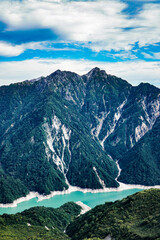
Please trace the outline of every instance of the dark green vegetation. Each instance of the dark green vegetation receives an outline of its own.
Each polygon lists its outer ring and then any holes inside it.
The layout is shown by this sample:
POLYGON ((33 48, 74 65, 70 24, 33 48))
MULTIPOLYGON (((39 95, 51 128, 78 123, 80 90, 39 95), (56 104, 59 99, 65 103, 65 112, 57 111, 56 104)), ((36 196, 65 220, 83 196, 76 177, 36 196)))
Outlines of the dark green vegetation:
POLYGON ((24 240, 28 239, 33 240, 47 240, 45 239, 52 240, 66 240, 70 238, 64 234, 64 230, 69 223, 74 220, 74 218, 80 214, 81 207, 74 203, 71 202, 64 205, 57 209, 52 208, 38 207, 32 208, 21 213, 18 213, 14 215, 10 215, 4 214, 0 217, 0 240, 4 239, 5 240, 24 240))
POLYGON ((125 154, 124 153, 123 157, 120 161, 120 165, 123 170, 122 171, 120 176, 117 180, 127 183, 150 185, 159 184, 160 182, 160 143, 160 118, 158 118, 155 124, 152 129, 152 130, 145 134, 145 136, 141 138, 139 142, 130 150, 125 154), (152 175, 152 178, 147 177, 152 175))
POLYGON ((122 200, 111 203, 107 203, 96 207, 82 216, 81 216, 68 226, 67 230, 67 234, 71 237, 72 240, 95 239, 103 239, 109 235, 116 240, 142 240, 140 239, 149 240, 160 240, 160 190, 154 189, 150 189, 152 190, 147 190, 137 193, 122 200))
MULTIPOLYGON (((48 194, 52 191, 59 190, 63 190, 68 188, 66 178, 71 185, 86 188, 98 189, 105 187, 118 187, 117 181, 115 181, 118 171, 114 159, 120 159, 119 163, 122 168, 122 179, 124 182, 145 184, 150 185, 160 184, 159 171, 157 170, 158 162, 158 153, 154 154, 155 148, 150 150, 151 157, 146 160, 141 159, 140 154, 143 152, 142 145, 146 144, 146 148, 151 147, 152 143, 149 144, 147 140, 139 147, 139 155, 133 156, 130 163, 130 158, 126 157, 132 149, 136 148, 142 138, 146 136, 147 132, 152 135, 152 129, 159 118, 160 89, 148 84, 141 84, 137 87, 133 87, 125 81, 114 76, 109 75, 97 68, 93 68, 88 74, 81 76, 71 72, 65 72, 57 71, 45 78, 43 77, 36 81, 26 81, 21 83, 0 87, 0 190, 0 202, 6 203, 11 202, 18 197, 26 195, 30 191, 36 191, 42 194, 48 194), (148 171, 141 171, 144 163, 148 166, 148 171), (127 170, 136 165, 136 171, 127 170)), ((157 141, 157 150, 159 146, 159 141, 157 141)))
POLYGON ((160 240, 160 190, 156 189, 150 189, 137 193, 119 201, 107 203, 98 206, 81 216, 77 217, 80 213, 81 207, 76 204, 71 202, 64 205, 57 209, 41 207, 35 207, 20 213, 12 215, 3 214, 0 218, 0 240, 46 240, 44 239, 53 240, 103 240, 108 236, 116 240, 160 240), (65 229, 67 233, 63 233, 65 229))
POLYGON ((15 179, 12 177, 2 173, 0 173, 0 201, 1 203, 12 202, 16 197, 16 199, 21 197, 23 195, 21 194, 26 195, 28 192, 27 188, 22 183, 19 179, 15 179))
POLYGON ((9 226, 3 226, 1 230, 0 228, 0 240, 69 240, 70 238, 62 232, 56 229, 54 230, 49 230, 49 231, 43 227, 37 226, 33 226, 29 227, 25 225, 11 225, 9 226))

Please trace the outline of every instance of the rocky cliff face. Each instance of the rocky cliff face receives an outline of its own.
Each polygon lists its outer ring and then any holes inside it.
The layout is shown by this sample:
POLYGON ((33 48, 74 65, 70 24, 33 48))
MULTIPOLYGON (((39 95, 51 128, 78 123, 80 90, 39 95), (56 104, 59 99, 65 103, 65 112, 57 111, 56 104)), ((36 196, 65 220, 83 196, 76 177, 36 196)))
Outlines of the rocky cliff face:
MULTIPOLYGON (((125 81, 119 78, 107 74, 98 68, 95 68, 85 75, 81 76, 74 73, 58 70, 45 78, 43 76, 36 81, 29 81, 0 88, 0 180, 3 185, 3 179, 7 176, 7 180, 6 184, 10 184, 12 177, 16 182, 18 196, 25 194, 31 190, 41 193, 48 194, 50 191, 67 189, 70 184, 74 186, 97 189, 107 187, 117 187, 118 183, 115 180, 118 171, 114 160, 123 158, 123 155, 136 146, 146 133, 151 130, 159 117, 160 90, 157 88, 148 84, 141 84, 137 87, 133 87, 125 81), (21 189, 21 185, 25 186, 22 194, 21 189)), ((5 202, 12 201, 15 197, 13 193, 2 191, 0 202, 5 202)), ((153 177, 149 175, 149 180, 153 177)))

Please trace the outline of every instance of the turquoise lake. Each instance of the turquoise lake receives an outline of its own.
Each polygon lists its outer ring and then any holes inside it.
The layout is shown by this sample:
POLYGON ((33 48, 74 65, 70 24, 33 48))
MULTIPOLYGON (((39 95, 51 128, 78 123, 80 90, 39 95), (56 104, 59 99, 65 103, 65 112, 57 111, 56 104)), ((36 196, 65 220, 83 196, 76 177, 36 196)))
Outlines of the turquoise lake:
POLYGON ((4 213, 10 214, 14 214, 18 212, 21 212, 32 207, 36 206, 40 206, 51 207, 56 208, 67 202, 71 201, 75 202, 80 201, 92 208, 96 206, 97 205, 102 204, 106 202, 119 200, 137 192, 142 191, 142 189, 128 189, 130 190, 119 191, 121 192, 116 192, 94 193, 84 193, 79 191, 73 192, 69 194, 59 195, 57 195, 49 199, 37 202, 38 198, 34 198, 32 199, 18 204, 17 207, 1 208, 0 209, 0 216, 4 213))

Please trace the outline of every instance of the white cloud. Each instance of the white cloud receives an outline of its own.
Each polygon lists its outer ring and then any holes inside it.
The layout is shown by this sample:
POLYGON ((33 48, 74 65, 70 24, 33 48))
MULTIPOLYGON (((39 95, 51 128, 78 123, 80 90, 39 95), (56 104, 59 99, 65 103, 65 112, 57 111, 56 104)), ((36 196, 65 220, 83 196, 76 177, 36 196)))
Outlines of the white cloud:
POLYGON ((152 62, 136 61, 124 62, 112 63, 100 62, 81 60, 74 60, 58 59, 54 60, 50 59, 31 59, 33 60, 28 60, 16 62, 0 62, 0 85, 8 85, 8 84, 25 80, 29 79, 28 80, 42 76, 45 76, 50 74, 58 69, 63 70, 73 71, 79 74, 84 74, 86 73, 96 66, 100 67, 100 68, 105 70, 109 74, 115 75, 124 79, 125 79, 133 85, 137 85, 141 82, 148 82, 159 87, 160 87, 160 62, 152 62))
POLYGON ((130 59, 136 59, 137 57, 137 56, 129 51, 122 51, 119 53, 112 53, 114 54, 110 53, 107 53, 107 56, 110 57, 115 58, 119 57, 121 59, 127 59, 125 60, 130 59))
POLYGON ((0 4, 0 20, 8 24, 8 30, 43 28, 50 28, 56 33, 60 35, 63 40, 74 42, 87 42, 91 41, 92 44, 87 45, 95 51, 105 50, 109 50, 113 49, 118 50, 123 49, 128 50, 132 48, 131 44, 138 42, 142 46, 149 44, 153 44, 160 41, 160 26, 159 22, 160 18, 160 4, 152 3, 144 4, 142 11, 141 10, 135 18, 128 18, 128 16, 122 12, 127 5, 117 0, 79 1, 67 1, 61 0, 57 1, 47 0, 30 0, 18 1, 2 0, 0 4), (126 28, 132 28, 125 32, 126 28))
POLYGON ((155 52, 157 53, 153 52, 150 54, 144 52, 141 54, 143 54, 145 58, 151 59, 156 60, 154 59, 159 60, 160 58, 160 52, 155 52))
POLYGON ((53 46, 54 44, 55 43, 46 41, 40 42, 32 42, 19 45, 15 45, 7 42, 1 41, 0 42, 0 56, 10 57, 17 56, 21 54, 26 50, 28 49, 37 50, 37 49, 42 50, 59 51, 79 51, 73 48, 56 48, 53 46))
POLYGON ((66 47, 60 48, 53 47, 55 46, 53 45, 57 42, 51 41, 44 41, 40 42, 31 42, 20 45, 23 46, 24 49, 28 49, 37 50, 37 49, 42 50, 57 51, 79 51, 78 49, 72 48, 67 47, 67 44, 66 47))
POLYGON ((24 47, 21 45, 12 45, 12 44, 1 41, 0 42, 0 56, 4 56, 8 57, 17 56, 24 52, 24 47))
POLYGON ((158 53, 153 53, 154 59, 160 59, 160 52, 156 52, 158 53))

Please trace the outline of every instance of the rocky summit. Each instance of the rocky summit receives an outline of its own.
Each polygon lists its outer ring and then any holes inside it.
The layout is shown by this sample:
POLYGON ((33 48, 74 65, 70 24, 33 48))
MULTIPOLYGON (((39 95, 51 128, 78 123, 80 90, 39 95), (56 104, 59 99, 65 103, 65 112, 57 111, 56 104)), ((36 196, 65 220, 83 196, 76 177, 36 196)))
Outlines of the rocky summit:
POLYGON ((119 183, 115 180, 118 174, 118 169, 116 163, 117 159, 122 170, 118 180, 125 183, 149 185, 160 185, 160 140, 159 128, 160 120, 160 89, 146 83, 142 83, 138 86, 133 86, 123 79, 110 75, 98 68, 94 68, 88 73, 82 76, 72 72, 58 70, 47 77, 42 77, 38 79, 0 87, 0 202, 3 203, 13 202, 14 199, 24 196, 30 191, 35 191, 41 194, 48 194, 52 191, 62 190, 67 189, 70 185, 85 188, 97 189, 109 187, 118 187, 119 183))

